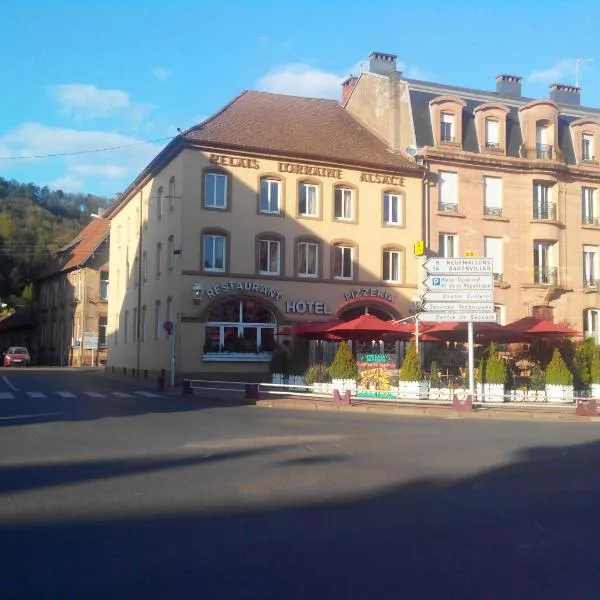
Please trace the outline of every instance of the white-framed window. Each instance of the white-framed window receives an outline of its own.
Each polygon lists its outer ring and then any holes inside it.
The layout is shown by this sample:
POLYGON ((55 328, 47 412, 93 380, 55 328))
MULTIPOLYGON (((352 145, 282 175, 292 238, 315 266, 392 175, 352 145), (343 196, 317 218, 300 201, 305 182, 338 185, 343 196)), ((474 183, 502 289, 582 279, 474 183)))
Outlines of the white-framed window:
POLYGON ((546 123, 536 123, 536 143, 537 159, 552 159, 552 146, 549 142, 550 138, 550 129, 546 123))
POLYGON ((297 255, 298 271, 298 277, 317 277, 318 273, 318 244, 313 242, 299 242, 297 247, 298 257, 297 255))
POLYGON ((583 283, 585 288, 598 288, 600 285, 600 278, 598 258, 598 246, 592 245, 583 245, 583 283))
POLYGON ((583 310, 583 335, 585 339, 592 337, 598 345, 600 342, 600 310, 593 308, 589 308, 583 310))
POLYGON ((457 173, 452 172, 440 171, 439 176, 438 188, 439 190, 439 210, 454 212, 458 210, 458 178, 457 173))
POLYGON ((501 282, 503 279, 503 240, 499 237, 486 237, 484 239, 484 254, 486 258, 492 258, 493 262, 493 274, 495 280, 501 282))
POLYGON ((158 242, 156 249, 156 277, 158 280, 161 276, 162 272, 162 243, 158 242))
POLYGON ((387 282, 396 283, 401 281, 402 273, 402 252, 398 250, 383 250, 383 281, 387 282))
POLYGON ((261 239, 259 241, 259 273, 263 275, 280 275, 280 253, 281 245, 279 240, 261 239))
POLYGON ((597 203, 597 193, 596 189, 588 187, 582 187, 582 223, 586 225, 597 225, 600 223, 599 218, 599 213, 597 203))
POLYGON ((315 184, 302 182, 299 188, 299 201, 298 212, 299 216, 310 217, 318 217, 319 212, 319 186, 315 184))
POLYGON ((582 134, 582 161, 592 161, 595 159, 594 152, 593 136, 589 134, 582 134))
POLYGON ((211 234, 205 234, 203 237, 203 270, 208 271, 212 271, 223 272, 225 269, 226 240, 224 236, 211 234))
POLYGON ((281 192, 281 183, 279 180, 267 178, 262 178, 260 181, 260 212, 272 214, 279 214, 281 210, 280 200, 281 192))
POLYGON ((123 341, 126 345, 128 343, 129 329, 129 312, 127 309, 124 314, 123 331, 123 341))
POLYGON ((144 285, 147 283, 148 279, 148 260, 147 251, 143 251, 142 262, 142 280, 144 285))
POLYGON ((108 300, 109 292, 109 272, 106 270, 100 270, 100 299, 106 301, 108 300))
POLYGON ((383 196, 383 222, 387 225, 403 225, 403 214, 402 195, 391 192, 386 192, 383 196))
POLYGON ((215 172, 205 172, 204 191, 205 196, 204 201, 204 205, 206 208, 227 209, 227 196, 228 178, 226 174, 215 172))
POLYGON ((484 215, 493 216, 501 216, 503 203, 502 200, 502 179, 495 177, 486 177, 484 179, 484 215))
POLYGON ((533 186, 533 219, 538 220, 557 220, 557 209, 556 204, 552 199, 552 185, 540 182, 536 182, 533 186))
POLYGON ((170 211, 174 210, 175 206, 176 190, 175 184, 176 180, 174 176, 172 176, 169 181, 169 188, 168 203, 170 211))
POLYGON ((161 327, 160 314, 161 304, 159 299, 155 303, 154 326, 154 339, 158 341, 160 337, 161 327))
POLYGON ((102 348, 106 347, 107 339, 107 324, 108 320, 107 316, 103 315, 98 317, 98 346, 102 348))
POLYGON ((496 322, 501 325, 505 325, 506 323, 506 313, 505 306, 496 304, 495 306, 494 304, 494 312, 496 315, 496 322))
POLYGON ((533 259, 534 273, 534 283, 548 285, 555 285, 557 280, 557 269, 555 262, 554 242, 543 240, 535 240, 533 246, 534 255, 533 259))
POLYGON ((145 343, 146 339, 146 307, 145 305, 141 307, 140 326, 140 341, 145 343))
POLYGON ((441 116, 441 120, 440 127, 441 125, 440 133, 442 142, 455 142, 455 119, 454 114, 442 112, 441 116))
POLYGON ((353 267, 354 251, 353 247, 338 244, 333 247, 333 276, 337 279, 353 279, 353 267))
POLYGON ((158 190, 156 198, 156 211, 157 219, 159 220, 162 218, 163 214, 163 189, 161 186, 158 190))
POLYGON ((340 220, 353 220, 354 216, 354 190, 346 187, 336 186, 334 193, 334 218, 340 220))
POLYGON ((440 233, 439 236, 439 253, 441 257, 453 258, 458 256, 458 237, 456 234, 440 233))
POLYGON ((167 254, 167 266, 169 271, 172 271, 174 266, 174 236, 171 235, 168 239, 167 254))
POLYGON ((499 149, 499 122, 495 119, 487 118, 485 121, 485 144, 486 148, 491 149, 499 149))

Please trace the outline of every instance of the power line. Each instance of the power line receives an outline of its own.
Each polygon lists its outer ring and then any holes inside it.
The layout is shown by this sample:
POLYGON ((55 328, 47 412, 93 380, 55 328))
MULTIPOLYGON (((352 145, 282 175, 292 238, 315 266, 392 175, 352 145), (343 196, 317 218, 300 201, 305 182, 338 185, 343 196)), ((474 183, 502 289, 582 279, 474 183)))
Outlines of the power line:
POLYGON ((0 160, 23 160, 58 157, 78 155, 117 150, 131 148, 174 139, 175 135, 166 137, 125 145, 76 151, 68 152, 46 154, 34 155, 2 156, 0 156, 0 160))

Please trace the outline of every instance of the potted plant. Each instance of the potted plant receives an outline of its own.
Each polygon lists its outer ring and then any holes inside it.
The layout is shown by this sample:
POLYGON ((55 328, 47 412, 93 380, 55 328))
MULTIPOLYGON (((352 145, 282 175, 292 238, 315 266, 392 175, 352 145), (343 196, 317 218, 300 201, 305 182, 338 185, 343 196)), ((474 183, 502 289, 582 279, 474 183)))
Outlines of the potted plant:
POLYGON ((330 395, 332 394, 331 376, 327 367, 321 363, 315 364, 308 367, 304 374, 304 384, 310 387, 313 392, 330 395))
POLYGON ((545 378, 546 399, 550 402, 556 402, 569 403, 574 401, 573 375, 566 365, 558 348, 555 348, 550 362, 547 367, 545 378))
POLYGON ((596 348, 593 354, 590 371, 591 387, 591 397, 593 398, 600 399, 600 348, 596 348))
POLYGON ((428 383, 423 380, 423 370, 420 358, 416 351, 416 347, 414 343, 410 343, 407 347, 402 365, 399 372, 399 397, 417 398, 428 397, 428 383))
POLYGON ((508 377, 508 368, 506 363, 503 358, 499 354, 495 345, 491 342, 488 352, 487 359, 482 360, 480 367, 480 374, 483 384, 484 397, 487 402, 504 402, 505 387, 508 377))
POLYGON ((533 396, 533 400, 540 400, 545 401, 545 374, 542 369, 539 363, 535 362, 532 367, 531 371, 530 380, 530 389, 533 396))
POLYGON ((429 392, 429 400, 446 400, 450 399, 449 389, 445 388, 442 388, 441 379, 441 375, 438 363, 434 360, 430 365, 429 392))
POLYGON ((358 368, 353 356, 348 342, 344 339, 338 346, 334 360, 329 368, 329 372, 332 379, 333 389, 337 389, 341 393, 347 391, 356 392, 356 382, 358 375, 358 368))

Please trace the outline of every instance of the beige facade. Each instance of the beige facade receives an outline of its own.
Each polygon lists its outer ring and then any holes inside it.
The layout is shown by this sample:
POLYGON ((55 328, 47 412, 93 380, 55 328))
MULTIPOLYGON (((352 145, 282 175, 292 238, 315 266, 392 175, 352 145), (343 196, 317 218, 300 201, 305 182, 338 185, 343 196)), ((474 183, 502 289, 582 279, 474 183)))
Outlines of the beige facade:
POLYGON ((600 165, 596 157, 600 136, 600 111, 579 106, 580 89, 558 84, 552 85, 548 99, 531 100, 520 95, 520 77, 499 75, 495 93, 403 79, 396 70, 394 55, 372 54, 371 71, 352 81, 352 91, 345 90, 345 107, 356 119, 395 148, 408 150, 428 171, 425 197, 428 209, 425 229, 428 253, 435 256, 487 256, 493 258, 496 283, 494 299, 501 322, 506 323, 532 313, 569 323, 585 334, 600 337, 600 235, 598 197, 600 190, 600 165))

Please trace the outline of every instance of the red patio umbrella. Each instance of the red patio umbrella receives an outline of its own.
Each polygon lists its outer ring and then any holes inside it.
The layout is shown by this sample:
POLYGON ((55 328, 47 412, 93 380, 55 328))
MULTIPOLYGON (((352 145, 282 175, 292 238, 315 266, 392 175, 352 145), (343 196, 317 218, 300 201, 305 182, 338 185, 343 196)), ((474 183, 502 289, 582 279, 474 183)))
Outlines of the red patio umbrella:
POLYGON ((522 340, 525 337, 580 337, 582 333, 559 323, 555 323, 547 319, 542 319, 529 316, 517 320, 507 325, 505 328, 516 335, 520 335, 522 340))
MULTIPOLYGON (((468 324, 465 322, 440 322, 428 327, 420 336, 420 341, 441 341, 464 342, 468 342, 468 324)), ((506 327, 494 322, 482 322, 480 323, 474 323, 474 341, 477 343, 483 343, 491 341, 502 343, 513 341, 514 333, 506 327)))
POLYGON ((327 329, 328 333, 349 339, 376 339, 384 336, 388 338, 394 337, 407 339, 412 335, 413 329, 412 327, 403 323, 395 323, 391 320, 385 321, 374 315, 364 314, 350 321, 342 322, 327 329))
POLYGON ((328 340, 335 341, 341 339, 341 338, 328 332, 328 329, 340 323, 344 323, 339 319, 333 319, 327 321, 299 324, 291 327, 287 327, 279 331, 279 335, 294 335, 298 337, 306 338, 316 340, 328 340))

